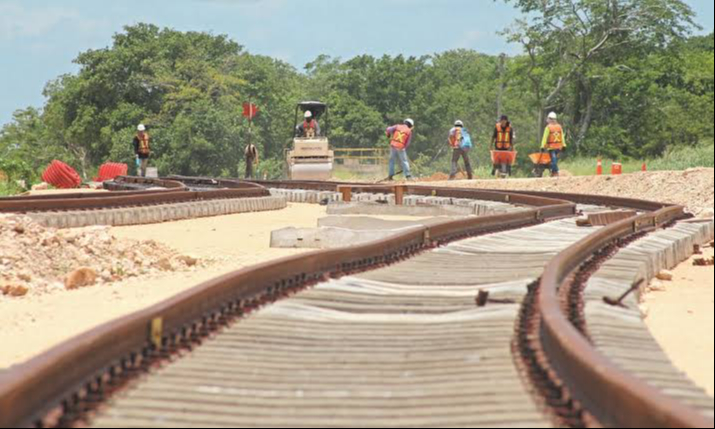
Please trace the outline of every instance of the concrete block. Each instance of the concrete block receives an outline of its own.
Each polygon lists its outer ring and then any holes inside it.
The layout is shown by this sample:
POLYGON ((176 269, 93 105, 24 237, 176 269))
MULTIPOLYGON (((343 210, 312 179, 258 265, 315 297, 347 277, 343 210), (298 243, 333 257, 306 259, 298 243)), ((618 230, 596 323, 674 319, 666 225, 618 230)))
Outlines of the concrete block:
POLYGON ((398 233, 414 228, 419 228, 419 226, 398 230, 362 231, 357 231, 338 228, 307 228, 303 229, 299 228, 287 228, 271 232, 271 248, 298 248, 321 249, 332 249, 352 246, 386 238, 398 233))

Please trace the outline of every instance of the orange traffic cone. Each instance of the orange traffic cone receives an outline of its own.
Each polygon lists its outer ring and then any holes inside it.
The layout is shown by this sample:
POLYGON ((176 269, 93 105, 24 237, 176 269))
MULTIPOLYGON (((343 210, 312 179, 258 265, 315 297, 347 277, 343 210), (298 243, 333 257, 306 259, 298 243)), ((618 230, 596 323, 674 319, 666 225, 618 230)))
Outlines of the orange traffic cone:
POLYGON ((596 174, 599 176, 603 175, 603 164, 601 159, 599 158, 597 161, 597 162, 596 174))
POLYGON ((612 171, 611 174, 615 176, 616 175, 621 175, 623 171, 621 163, 613 163, 612 167, 612 171))

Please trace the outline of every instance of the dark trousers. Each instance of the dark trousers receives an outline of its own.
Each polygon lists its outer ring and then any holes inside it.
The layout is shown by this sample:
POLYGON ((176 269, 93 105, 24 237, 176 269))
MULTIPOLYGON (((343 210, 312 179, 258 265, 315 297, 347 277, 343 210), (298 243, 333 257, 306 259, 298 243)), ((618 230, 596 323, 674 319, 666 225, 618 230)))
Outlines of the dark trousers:
POLYGON ((246 159, 246 169, 245 178, 248 179, 253 179, 254 177, 254 160, 252 159, 246 159))
POLYGON ((459 171, 459 161, 461 157, 464 161, 465 167, 469 180, 473 180, 473 172, 471 164, 469 157, 468 151, 464 150, 460 148, 453 149, 452 164, 452 168, 451 172, 450 179, 454 179, 459 171))

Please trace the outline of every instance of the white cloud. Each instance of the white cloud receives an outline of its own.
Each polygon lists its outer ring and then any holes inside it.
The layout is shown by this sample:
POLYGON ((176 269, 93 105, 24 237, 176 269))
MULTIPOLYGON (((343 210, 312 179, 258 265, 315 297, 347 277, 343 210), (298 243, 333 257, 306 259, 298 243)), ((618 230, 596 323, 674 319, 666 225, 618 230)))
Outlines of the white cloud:
POLYGON ((0 40, 14 40, 19 38, 40 36, 52 30, 62 23, 69 20, 76 21, 80 19, 79 14, 75 11, 59 7, 28 7, 18 2, 2 2, 0 5, 0 40))

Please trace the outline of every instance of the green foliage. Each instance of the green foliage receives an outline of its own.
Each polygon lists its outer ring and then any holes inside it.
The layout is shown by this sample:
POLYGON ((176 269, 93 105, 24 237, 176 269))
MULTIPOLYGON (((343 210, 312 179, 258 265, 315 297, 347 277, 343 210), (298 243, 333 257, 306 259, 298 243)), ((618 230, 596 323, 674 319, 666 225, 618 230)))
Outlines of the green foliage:
POLYGON ((305 67, 305 74, 278 60, 250 54, 225 36, 162 29, 146 24, 131 26, 115 36, 112 47, 81 53, 75 61, 80 67, 78 74, 62 76, 46 85, 47 103, 41 111, 30 109, 17 111, 12 122, 0 130, 0 168, 13 180, 37 181, 44 167, 54 158, 72 164, 88 180, 103 162, 125 162, 134 170, 132 141, 137 124, 145 122, 153 139, 153 162, 161 173, 242 177, 245 170, 243 151, 249 135, 248 121, 241 116, 243 102, 253 101, 262 109, 253 124, 252 139, 260 151, 259 175, 274 179, 284 174, 284 151, 290 144, 297 101, 315 99, 330 103, 331 144, 338 148, 387 147, 385 129, 411 116, 417 123, 410 153, 418 176, 449 171, 450 152, 446 137, 456 118, 464 121, 476 144, 471 154, 480 176, 490 177, 489 143, 498 114, 508 113, 517 132, 520 171, 529 171, 528 154, 539 150, 545 111, 559 111, 572 145, 564 161, 579 169, 598 156, 613 159, 662 159, 663 167, 703 165, 701 141, 713 141, 713 36, 687 38, 692 25, 692 11, 679 0, 507 0, 526 12, 530 20, 517 23, 506 36, 524 45, 525 55, 502 59, 463 49, 422 57, 361 56, 345 61, 322 55, 305 67))

